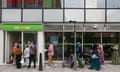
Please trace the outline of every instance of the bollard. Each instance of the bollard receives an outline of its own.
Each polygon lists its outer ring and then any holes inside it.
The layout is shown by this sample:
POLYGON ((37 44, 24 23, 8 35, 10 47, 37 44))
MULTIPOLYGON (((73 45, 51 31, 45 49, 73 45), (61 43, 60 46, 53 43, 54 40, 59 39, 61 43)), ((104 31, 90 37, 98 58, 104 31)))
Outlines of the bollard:
POLYGON ((40 53, 39 58, 39 71, 42 71, 43 70, 42 59, 42 53, 40 53))

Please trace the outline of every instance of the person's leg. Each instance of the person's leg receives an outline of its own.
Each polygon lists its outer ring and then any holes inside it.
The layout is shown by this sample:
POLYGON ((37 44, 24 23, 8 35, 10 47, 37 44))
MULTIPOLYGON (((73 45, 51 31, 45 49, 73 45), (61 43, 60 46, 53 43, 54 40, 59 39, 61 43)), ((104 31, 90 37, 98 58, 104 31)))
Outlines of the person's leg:
POLYGON ((16 68, 18 68, 18 58, 17 54, 15 58, 16 60, 16 68))
POLYGON ((31 54, 29 58, 29 63, 28 68, 32 67, 31 66, 31 63, 32 59, 31 54))
POLYGON ((28 67, 29 63, 29 57, 27 57, 26 60, 26 64, 28 67))
POLYGON ((36 58, 35 54, 33 59, 34 63, 34 68, 36 68, 36 58))
POLYGON ((50 67, 51 63, 50 58, 52 57, 48 56, 48 64, 50 67))
POLYGON ((51 64, 54 64, 53 60, 53 56, 51 56, 51 64))

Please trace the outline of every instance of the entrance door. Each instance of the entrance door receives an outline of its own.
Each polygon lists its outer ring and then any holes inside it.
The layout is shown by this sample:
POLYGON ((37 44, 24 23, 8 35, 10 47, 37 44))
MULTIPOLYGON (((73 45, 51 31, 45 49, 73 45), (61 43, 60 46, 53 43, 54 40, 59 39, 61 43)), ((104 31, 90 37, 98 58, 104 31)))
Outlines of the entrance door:
POLYGON ((65 32, 64 35, 64 58, 66 61, 67 57, 69 57, 70 53, 74 53, 74 33, 72 32, 65 32))
MULTIPOLYGON (((21 48, 23 51, 25 47, 24 46, 27 42, 28 41, 33 41, 35 45, 36 44, 37 46, 37 32, 22 32, 18 31, 20 32, 14 31, 7 31, 9 32, 5 32, 5 53, 4 51, 5 58, 4 56, 5 60, 4 58, 5 62, 9 62, 10 59, 9 58, 12 53, 12 49, 15 42, 21 42, 21 48)), ((22 53, 23 53, 23 52, 22 51, 22 53)))
MULTIPOLYGON (((23 41, 22 42, 23 42, 23 51, 25 49, 25 46, 28 43, 28 41, 32 41, 34 45, 36 46, 36 48, 37 48, 37 32, 23 32, 23 41)), ((37 55, 37 52, 36 52, 36 55, 37 55)), ((36 51, 38 51, 37 49, 36 51)), ((36 56, 37 57, 37 56, 36 56)), ((37 60, 37 59, 36 60, 37 60)))
POLYGON ((9 61, 9 57, 12 53, 12 49, 15 42, 17 42, 21 41, 21 32, 15 32, 17 31, 11 32, 13 31, 7 31, 9 32, 5 32, 5 53, 4 51, 5 58, 4 56, 5 60, 4 58, 5 62, 8 62, 9 61))

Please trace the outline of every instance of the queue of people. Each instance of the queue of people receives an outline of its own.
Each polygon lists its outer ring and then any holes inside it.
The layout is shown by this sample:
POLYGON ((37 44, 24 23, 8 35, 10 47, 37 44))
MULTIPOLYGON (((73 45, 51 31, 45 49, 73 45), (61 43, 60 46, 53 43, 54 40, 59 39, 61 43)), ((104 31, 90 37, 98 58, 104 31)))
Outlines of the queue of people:
POLYGON ((21 42, 15 42, 13 48, 13 64, 16 64, 16 68, 20 69, 22 66, 22 64, 20 64, 24 62, 27 67, 30 68, 31 66, 31 62, 35 63, 34 64, 34 66, 32 67, 36 68, 36 48, 35 44, 31 41, 28 41, 27 44, 26 43, 22 52, 22 47, 21 49, 22 45, 21 47, 21 42))
MULTIPOLYGON (((104 51, 102 43, 98 43, 98 45, 91 45, 91 47, 89 51, 88 57, 90 57, 86 59, 84 58, 87 57, 87 56, 84 57, 84 56, 81 43, 79 42, 77 42, 76 45, 76 57, 78 62, 78 66, 81 68, 84 68, 86 61, 88 61, 86 62, 90 65, 89 69, 101 70, 99 69, 101 69, 101 65, 104 65, 104 51), (83 63, 83 60, 86 60, 85 63, 83 63)), ((34 64, 34 66, 32 67, 36 68, 36 48, 35 44, 31 41, 28 41, 26 45, 25 43, 25 48, 23 52, 22 53, 21 46, 20 44, 16 42, 13 47, 13 64, 16 64, 16 66, 18 69, 21 68, 21 56, 23 55, 26 66, 29 68, 31 67, 31 62, 35 63, 34 64)), ((56 64, 53 62, 54 52, 54 44, 51 43, 53 42, 49 42, 48 46, 46 52, 47 50, 48 56, 48 65, 49 67, 56 64)), ((119 44, 115 43, 110 47, 113 49, 112 58, 112 64, 120 64, 120 61, 118 49, 118 45, 119 44)), ((74 54, 75 53, 70 52, 70 57, 73 57, 72 59, 74 58, 74 54)), ((70 64, 74 65, 73 60, 70 60, 73 62, 70 64)))

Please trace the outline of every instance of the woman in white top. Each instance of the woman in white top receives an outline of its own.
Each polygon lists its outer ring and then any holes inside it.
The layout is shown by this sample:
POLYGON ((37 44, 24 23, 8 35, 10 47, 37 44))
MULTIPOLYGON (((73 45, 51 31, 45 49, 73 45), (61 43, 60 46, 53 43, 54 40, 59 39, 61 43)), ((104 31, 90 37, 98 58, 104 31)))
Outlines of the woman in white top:
POLYGON ((24 53, 25 64, 28 66, 29 62, 30 53, 30 49, 28 45, 26 43, 24 53))

